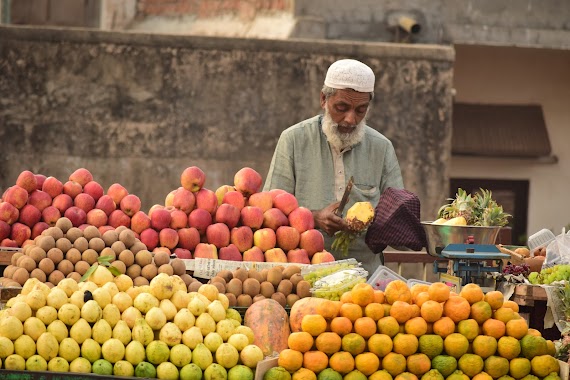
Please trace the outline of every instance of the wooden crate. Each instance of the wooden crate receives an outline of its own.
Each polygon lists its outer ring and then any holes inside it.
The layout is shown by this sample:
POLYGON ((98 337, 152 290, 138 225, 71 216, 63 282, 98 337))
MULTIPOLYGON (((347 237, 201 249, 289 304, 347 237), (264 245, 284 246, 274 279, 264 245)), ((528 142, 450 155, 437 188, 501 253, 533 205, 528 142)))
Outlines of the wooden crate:
POLYGON ((516 302, 520 306, 534 306, 536 301, 547 301, 547 297, 545 289, 539 286, 529 285, 526 284, 516 285, 515 291, 511 299, 516 302))

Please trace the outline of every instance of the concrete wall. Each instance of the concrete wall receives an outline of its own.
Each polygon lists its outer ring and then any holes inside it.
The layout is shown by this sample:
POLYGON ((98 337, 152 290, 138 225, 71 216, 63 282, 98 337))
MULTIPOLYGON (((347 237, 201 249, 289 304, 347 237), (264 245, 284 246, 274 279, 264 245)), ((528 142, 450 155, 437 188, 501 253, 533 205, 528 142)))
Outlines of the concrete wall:
POLYGON ((552 154, 558 157, 557 164, 542 164, 537 161, 525 160, 490 159, 461 157, 452 157, 450 177, 526 180, 530 181, 528 217, 528 235, 532 234, 543 228, 552 228, 558 235, 562 227, 570 224, 570 199, 568 190, 570 182, 570 153, 568 146, 570 139, 570 51, 562 51, 472 46, 456 46, 457 55, 455 65, 454 86, 457 91, 456 102, 500 104, 541 104, 552 147, 552 154))
POLYGON ((242 167, 249 166, 266 176, 274 148, 281 131, 293 124, 320 112, 319 93, 327 67, 338 58, 352 57, 365 61, 377 74, 376 94, 369 123, 392 139, 401 163, 406 187, 420 195, 425 218, 431 218, 448 193, 448 165, 450 153, 452 66, 455 52, 447 47, 332 42, 252 40, 171 36, 77 30, 40 29, 17 27, 0 27, 0 153, 0 189, 14 184, 18 174, 25 169, 65 179, 78 167, 87 167, 104 188, 117 181, 142 198, 144 209, 163 201, 168 192, 180 186, 179 177, 184 168, 193 165, 201 167, 207 174, 206 187, 214 190, 220 185, 233 183, 233 175, 242 167))

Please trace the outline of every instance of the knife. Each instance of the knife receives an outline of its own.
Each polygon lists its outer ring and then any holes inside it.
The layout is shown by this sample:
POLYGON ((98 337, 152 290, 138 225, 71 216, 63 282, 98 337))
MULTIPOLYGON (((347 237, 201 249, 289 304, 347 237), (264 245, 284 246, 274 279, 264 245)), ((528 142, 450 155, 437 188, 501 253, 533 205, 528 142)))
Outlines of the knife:
POLYGON ((350 193, 354 182, 353 176, 351 176, 347 184, 342 198, 338 208, 334 212, 336 216, 342 217, 342 214, 345 207, 348 202, 350 193))

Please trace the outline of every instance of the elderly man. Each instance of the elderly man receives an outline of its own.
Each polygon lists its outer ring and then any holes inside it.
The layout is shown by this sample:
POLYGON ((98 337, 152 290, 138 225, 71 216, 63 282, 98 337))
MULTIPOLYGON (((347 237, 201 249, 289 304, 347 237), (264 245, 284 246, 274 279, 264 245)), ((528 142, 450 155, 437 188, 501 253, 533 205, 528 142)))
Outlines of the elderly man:
MULTIPOLYGON (((300 205, 312 210, 316 227, 324 232, 326 249, 333 253, 337 259, 343 259, 339 253, 330 250, 335 232, 348 229, 346 222, 334 212, 338 207, 349 178, 354 176, 354 183, 346 209, 356 202, 369 201, 376 207, 381 193, 389 187, 401 189, 403 184, 400 168, 392 143, 380 133, 366 125, 366 118, 374 92, 375 76, 371 68, 361 62, 350 59, 344 59, 335 62, 329 67, 320 96, 320 101, 324 114, 313 117, 290 127, 281 134, 275 150, 265 185, 265 190, 278 188, 288 191, 296 196, 300 205)), ((356 258, 371 275, 380 263, 380 259, 366 245, 362 236, 351 245, 348 256, 356 258)))

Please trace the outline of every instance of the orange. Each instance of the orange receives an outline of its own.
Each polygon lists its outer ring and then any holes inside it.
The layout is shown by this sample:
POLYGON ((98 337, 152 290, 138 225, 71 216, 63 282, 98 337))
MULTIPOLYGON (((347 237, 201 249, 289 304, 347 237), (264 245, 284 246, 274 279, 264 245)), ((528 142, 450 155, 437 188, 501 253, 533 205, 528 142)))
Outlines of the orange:
POLYGON ((374 334, 368 339, 367 344, 367 348, 369 352, 373 353, 379 357, 382 358, 392 351, 393 345, 393 341, 388 335, 384 334, 374 334))
POLYGON ((393 339, 393 352, 401 354, 406 357, 411 355, 417 352, 419 346, 419 342, 416 336, 411 334, 399 333, 393 339))
POLYGON ((418 380, 418 377, 410 372, 403 372, 395 377, 394 380, 418 380))
POLYGON ((394 280, 389 283, 386 287, 384 293, 387 303, 392 304, 396 301, 401 301, 405 302, 410 303, 412 299, 412 295, 410 290, 405 282, 401 280, 394 280))
POLYGON ((437 356, 442 354, 443 350, 443 339, 441 336, 434 334, 427 334, 419 337, 419 352, 427 355, 431 359, 437 356))
POLYGON ((503 305, 504 301, 504 297, 502 292, 498 291, 491 291, 487 293, 486 292, 484 299, 484 301, 488 302, 492 309, 493 310, 499 309, 503 305))
POLYGON ((444 338, 455 331, 455 324, 453 320, 451 318, 447 317, 442 317, 437 321, 433 323, 433 333, 438 335, 444 338))
POLYGON ((420 317, 421 315, 421 310, 419 306, 415 304, 411 304, 412 312, 411 318, 420 317))
POLYGON ((509 362, 507 359, 497 356, 491 356, 486 358, 484 362, 484 371, 488 374, 495 379, 497 379, 502 376, 507 375, 509 371, 509 362))
POLYGON ((485 359, 490 356, 495 355, 498 345, 497 341, 494 337, 485 335, 479 335, 473 340, 472 347, 473 353, 485 359))
POLYGON ((527 334, 529 329, 526 320, 522 318, 515 319, 509 320, 506 324, 506 335, 513 337, 517 339, 521 339, 527 334))
POLYGON ((415 302, 416 298, 420 293, 429 291, 428 290, 430 285, 428 284, 416 283, 418 284, 414 284, 410 289, 410 291, 412 295, 412 302, 416 303, 415 302))
POLYGON ((418 377, 429 371, 431 368, 431 362, 430 358, 426 355, 422 353, 419 353, 411 355, 407 358, 407 370, 418 377))
POLYGON ((529 328, 527 334, 527 335, 531 335, 541 337, 542 335, 540 331, 536 329, 532 328, 529 328))
POLYGON ((341 346, 341 337, 337 334, 333 332, 322 332, 315 340, 316 349, 328 355, 330 355, 340 350, 341 346))
POLYGON ((519 306, 515 301, 509 300, 505 300, 502 307, 507 307, 512 309, 513 311, 518 313, 519 311, 519 306))
POLYGON ((479 325, 475 319, 467 319, 460 321, 457 325, 457 331, 468 339, 469 342, 473 341, 479 334, 479 325))
POLYGON ((336 353, 335 353, 330 357, 329 362, 329 366, 334 370, 344 375, 350 372, 354 369, 355 365, 354 358, 349 352, 341 351, 336 353))
POLYGON ((390 375, 394 377, 405 371, 407 364, 406 359, 403 355, 393 352, 389 352, 382 360, 382 368, 387 371, 390 375))
POLYGON ((412 317, 413 310, 411 305, 409 303, 402 301, 395 301, 390 309, 390 316, 392 316, 400 323, 404 323, 412 317))
POLYGON ((482 290, 479 285, 472 283, 463 286, 459 294, 462 297, 466 299, 469 303, 471 305, 484 299, 484 294, 482 290))
POLYGON ((300 369, 293 373, 291 379, 294 380, 317 380, 317 378, 316 374, 312 371, 306 368, 300 368, 300 369))
POLYGON ((479 373, 483 370, 484 366, 484 361, 480 356, 472 354, 465 354, 459 358, 458 363, 458 369, 462 371, 463 373, 471 378, 479 373))
POLYGON ((530 373, 531 369, 531 364, 529 359, 525 358, 513 358, 509 363, 509 375, 516 379, 520 379, 524 377, 530 373))
POLYGON ((436 282, 429 285, 428 292, 430 300, 438 302, 444 302, 448 300, 450 296, 450 287, 445 284, 446 283, 440 282, 436 282))
POLYGON ((421 312, 421 317, 428 322, 434 322, 440 319, 443 313, 443 307, 441 303, 431 300, 426 300, 422 305, 420 310, 421 312))
POLYGON ((498 340, 498 344, 497 351, 500 356, 510 360, 518 357, 521 352, 521 347, 518 339, 511 337, 507 336, 503 336, 498 340))
POLYGON ((363 312, 361 306, 358 305, 353 303, 343 303, 341 306, 339 314, 340 316, 348 318, 353 324, 355 320, 363 316, 363 312))
POLYGON ((490 375, 485 372, 480 372, 480 373, 476 375, 471 379, 474 380, 493 380, 493 379, 490 375))
POLYGON ((556 356, 556 347, 553 341, 551 340, 546 340, 547 346, 547 354, 552 356, 556 356))
POLYGON ((394 317, 390 316, 387 316, 382 318, 377 322, 378 332, 382 334, 385 334, 393 338, 399 331, 400 326, 398 322, 394 317))
POLYGON ((324 299, 321 303, 319 303, 316 307, 316 313, 321 315, 326 319, 331 319, 337 316, 339 312, 341 304, 340 301, 333 301, 324 299))
POLYGON ((289 335, 288 340, 288 347, 295 350, 302 352, 306 352, 310 350, 314 344, 314 340, 312 335, 307 332, 294 332, 289 335))
POLYGON ((340 300, 341 303, 352 303, 352 295, 351 291, 349 291, 342 294, 340 300))
POLYGON ((464 336, 458 333, 452 333, 447 336, 444 340, 444 349, 447 355, 453 356, 454 358, 458 359, 468 351, 469 343, 468 339, 464 336))
POLYGON ((369 304, 374 301, 374 289, 371 284, 365 283, 358 283, 351 289, 352 295, 352 302, 361 306, 365 306, 369 304))
POLYGON ((330 326, 331 331, 336 333, 340 336, 344 336, 352 331, 353 325, 351 321, 348 318, 344 317, 336 317, 331 321, 330 326))
POLYGON ((444 311, 444 315, 449 317, 456 323, 462 320, 468 319, 470 315, 471 309, 470 305, 465 298, 457 296, 458 297, 451 297, 445 302, 443 307, 444 311))
POLYGON ((470 317, 476 320, 480 324, 481 324, 492 317, 492 310, 490 305, 485 301, 480 301, 471 305, 470 317))
POLYGON ((430 300, 429 294, 426 290, 426 292, 422 292, 417 295, 414 302, 417 305, 421 308, 424 302, 430 300))
POLYGON ((303 366, 303 353, 292 349, 283 349, 279 354, 278 361, 278 365, 283 367, 289 372, 294 372, 303 366))
POLYGON ((384 314, 385 316, 389 316, 390 315, 391 305, 386 303, 383 303, 382 305, 384 308, 384 314))
POLYGON ((417 337, 419 337, 427 333, 427 322, 421 317, 415 317, 405 322, 404 328, 406 333, 414 335, 417 337))
POLYGON ((517 313, 514 312, 511 308, 505 307, 500 307, 493 312, 493 318, 501 321, 506 324, 509 321, 513 319, 517 318, 517 313))
POLYGON ((377 303, 381 304, 385 302, 385 296, 383 291, 378 289, 375 289, 374 292, 374 302, 377 303))
POLYGON ((348 352, 353 355, 357 355, 363 352, 366 348, 366 343, 365 339, 361 336, 355 333, 351 333, 346 335, 341 338, 341 344, 342 350, 348 352))
POLYGON ((377 332, 377 324, 372 318, 368 317, 362 317, 357 319, 354 323, 354 331, 366 339, 373 335, 377 332))
POLYGON ((542 355, 531 358, 531 369, 533 374, 541 378, 545 378, 552 373, 558 374, 560 371, 560 365, 557 360, 553 357, 549 355, 542 355))
POLYGON ((491 318, 487 320, 483 323, 482 328, 483 334, 491 336, 497 339, 501 338, 505 334, 506 330, 505 323, 499 320, 491 318))
POLYGON ((356 369, 363 373, 364 375, 368 376, 377 371, 380 365, 380 361, 378 357, 371 352, 366 352, 358 355, 354 358, 355 364, 356 369))
POLYGON ((385 370, 379 370, 369 376, 368 380, 393 380, 392 376, 385 370))
POLYGON ((314 372, 314 373, 318 373, 327 368, 329 360, 328 356, 324 353, 319 351, 308 351, 303 354, 303 367, 308 369, 314 372))
POLYGON ((548 353, 548 345, 546 341, 543 337, 526 334, 520 341, 522 356, 531 359, 536 356, 544 355, 548 353))
POLYGON ((381 318, 384 317, 384 307, 379 303, 370 303, 365 307, 364 311, 364 315, 371 318, 375 321, 377 321, 381 318))
POLYGON ((314 337, 316 337, 323 332, 325 332, 327 328, 327 323, 325 319, 322 315, 316 314, 308 314, 302 317, 301 326, 302 331, 308 332, 310 334, 314 337))

